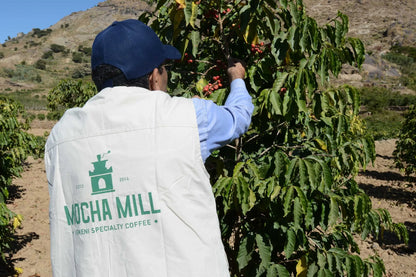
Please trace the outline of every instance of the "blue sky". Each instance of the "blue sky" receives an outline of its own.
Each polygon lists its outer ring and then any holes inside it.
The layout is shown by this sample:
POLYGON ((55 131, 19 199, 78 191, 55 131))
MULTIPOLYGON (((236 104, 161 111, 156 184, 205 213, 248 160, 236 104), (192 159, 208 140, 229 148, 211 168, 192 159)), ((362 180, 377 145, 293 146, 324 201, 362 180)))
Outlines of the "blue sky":
POLYGON ((9 36, 12 38, 16 36, 20 31, 26 34, 34 28, 45 29, 58 22, 62 18, 74 12, 86 10, 105 0, 98 1, 96 0, 2 0, 0 11, 0 43, 3 43, 9 36))

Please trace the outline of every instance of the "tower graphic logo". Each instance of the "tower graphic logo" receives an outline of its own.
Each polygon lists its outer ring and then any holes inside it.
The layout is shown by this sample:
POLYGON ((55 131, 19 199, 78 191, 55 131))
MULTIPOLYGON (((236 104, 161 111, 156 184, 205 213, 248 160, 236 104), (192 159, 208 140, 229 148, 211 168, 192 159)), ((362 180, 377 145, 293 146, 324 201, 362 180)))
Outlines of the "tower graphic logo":
POLYGON ((112 167, 108 168, 106 166, 106 162, 109 160, 104 160, 105 155, 110 153, 110 150, 106 153, 101 155, 99 153, 97 156, 97 161, 93 162, 92 163, 94 167, 94 171, 89 171, 89 176, 91 177, 92 195, 112 192, 116 191, 113 188, 112 174, 113 170, 112 167))

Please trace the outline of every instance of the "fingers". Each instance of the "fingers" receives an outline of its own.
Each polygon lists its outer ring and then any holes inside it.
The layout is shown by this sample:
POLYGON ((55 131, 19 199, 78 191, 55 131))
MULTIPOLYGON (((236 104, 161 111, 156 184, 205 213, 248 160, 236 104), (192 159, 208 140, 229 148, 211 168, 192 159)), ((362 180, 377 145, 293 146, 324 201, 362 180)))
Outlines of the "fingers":
POLYGON ((236 64, 240 63, 245 69, 246 65, 245 62, 241 60, 236 58, 230 57, 228 60, 228 66, 231 67, 236 66, 236 64))

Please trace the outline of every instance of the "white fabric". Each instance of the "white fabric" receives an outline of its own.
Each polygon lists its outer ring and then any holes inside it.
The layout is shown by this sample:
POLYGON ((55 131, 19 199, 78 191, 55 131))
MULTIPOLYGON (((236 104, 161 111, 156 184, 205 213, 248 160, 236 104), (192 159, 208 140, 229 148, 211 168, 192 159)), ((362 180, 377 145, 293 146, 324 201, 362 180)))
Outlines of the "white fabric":
POLYGON ((50 197, 51 255, 54 276, 95 276, 192 277, 229 277, 228 265, 221 239, 214 197, 201 156, 197 126, 194 107, 190 99, 171 97, 164 92, 127 87, 106 88, 91 99, 84 107, 69 110, 52 130, 46 145, 45 159, 50 197))

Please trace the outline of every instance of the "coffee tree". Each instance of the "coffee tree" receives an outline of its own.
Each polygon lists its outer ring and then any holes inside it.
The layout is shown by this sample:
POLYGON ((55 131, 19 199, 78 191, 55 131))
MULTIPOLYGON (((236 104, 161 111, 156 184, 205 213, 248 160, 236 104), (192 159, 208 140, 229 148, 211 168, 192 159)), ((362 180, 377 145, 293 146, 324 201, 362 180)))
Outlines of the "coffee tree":
POLYGON ((95 85, 90 82, 84 82, 81 80, 63 79, 53 88, 49 92, 47 98, 48 102, 47 106, 50 111, 54 113, 53 117, 56 119, 60 118, 66 109, 76 107, 80 107, 84 105, 89 99, 97 93, 95 85))
POLYGON ((406 118, 402 124, 399 135, 398 140, 396 143, 396 147, 393 153, 394 158, 396 167, 405 172, 408 177, 412 174, 416 173, 416 116, 416 106, 411 106, 404 116, 406 118))
POLYGON ((170 91, 174 94, 188 96, 197 95, 223 104, 228 92, 227 82, 223 77, 227 66, 225 62, 229 57, 241 58, 247 65, 247 86, 254 99, 255 108, 250 129, 244 137, 214 153, 207 162, 217 202, 223 240, 228 256, 232 276, 381 276, 384 271, 383 261, 377 256, 364 259, 358 256, 359 250, 354 235, 359 233, 362 239, 369 237, 378 238, 386 229, 394 232, 406 242, 408 238, 404 225, 393 223, 387 210, 374 210, 368 197, 354 179, 359 169, 375 159, 374 141, 366 132, 358 113, 360 105, 360 96, 357 90, 348 86, 334 88, 329 85, 330 76, 336 77, 345 63, 359 67, 364 59, 364 46, 359 39, 347 37, 349 18, 340 12, 324 26, 320 26, 306 14, 304 4, 299 0, 211 0, 203 1, 181 0, 157 0, 155 12, 144 13, 139 19, 149 24, 165 43, 173 44, 182 52, 183 58, 179 63, 174 63, 171 73, 170 91))
POLYGON ((19 177, 23 169, 24 162, 29 155, 39 156, 43 150, 44 140, 27 133, 29 126, 29 122, 23 119, 25 112, 23 106, 12 100, 0 96, 0 189, 0 265, 6 261, 6 254, 10 249, 10 244, 13 240, 12 236, 15 229, 21 224, 22 216, 15 213, 8 208, 6 204, 9 197, 9 192, 8 188, 11 184, 14 177, 19 177))

